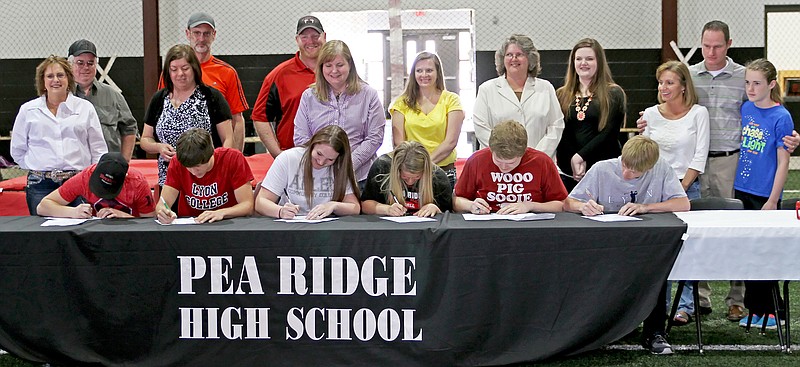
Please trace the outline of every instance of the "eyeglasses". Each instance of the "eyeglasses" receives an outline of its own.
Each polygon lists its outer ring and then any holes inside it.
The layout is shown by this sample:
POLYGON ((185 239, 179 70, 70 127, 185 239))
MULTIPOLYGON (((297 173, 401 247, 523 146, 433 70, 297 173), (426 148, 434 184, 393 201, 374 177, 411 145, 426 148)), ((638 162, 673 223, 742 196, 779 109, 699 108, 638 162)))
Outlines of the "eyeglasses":
POLYGON ((512 59, 514 58, 519 59, 527 57, 527 55, 523 53, 506 53, 505 56, 505 58, 512 59))
POLYGON ((196 38, 202 36, 205 38, 207 38, 213 35, 213 31, 192 31, 191 34, 196 38))
POLYGON ((77 60, 73 63, 78 67, 94 67, 96 63, 94 62, 96 61, 89 61, 77 60))

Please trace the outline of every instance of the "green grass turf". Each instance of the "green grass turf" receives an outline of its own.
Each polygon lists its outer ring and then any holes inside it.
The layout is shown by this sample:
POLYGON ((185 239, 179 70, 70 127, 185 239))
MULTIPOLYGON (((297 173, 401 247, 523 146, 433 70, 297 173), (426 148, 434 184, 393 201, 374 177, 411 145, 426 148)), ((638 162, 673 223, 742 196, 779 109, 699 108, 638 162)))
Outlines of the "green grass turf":
MULTIPOLYGON (((728 321, 725 317, 727 310, 723 300, 728 290, 728 282, 711 282, 713 313, 703 318, 703 342, 705 346, 732 346, 736 345, 749 346, 753 345, 774 347, 774 350, 752 351, 706 350, 703 356, 697 352, 694 324, 673 328, 668 338, 669 342, 677 348, 689 347, 689 350, 678 350, 674 356, 655 356, 638 347, 638 335, 633 333, 608 347, 574 356, 554 359, 537 365, 554 366, 684 366, 722 366, 726 367, 739 366, 800 366, 800 346, 796 346, 800 335, 800 285, 796 282, 790 283, 792 344, 799 350, 792 354, 781 353, 777 348, 778 342, 776 331, 769 331, 763 336, 754 330, 746 335, 743 328, 738 327, 738 323, 728 321)), ((6 354, 0 356, 0 367, 29 367, 42 365, 27 362, 6 354)), ((533 364, 519 364, 514 367, 530 366, 533 364)))

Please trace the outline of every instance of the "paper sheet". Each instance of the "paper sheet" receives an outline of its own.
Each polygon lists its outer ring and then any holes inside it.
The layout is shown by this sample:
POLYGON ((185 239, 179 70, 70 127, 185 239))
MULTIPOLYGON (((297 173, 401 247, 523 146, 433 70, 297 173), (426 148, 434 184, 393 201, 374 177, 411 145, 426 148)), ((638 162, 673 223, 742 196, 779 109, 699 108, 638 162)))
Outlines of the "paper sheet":
POLYGON ((69 226, 78 225, 82 224, 87 221, 101 219, 97 217, 87 218, 80 218, 82 219, 74 218, 59 218, 49 217, 45 222, 41 224, 42 227, 57 226, 69 226))
POLYGON ((427 222, 436 221, 436 219, 427 217, 409 216, 404 216, 396 217, 386 216, 384 217, 380 217, 381 219, 390 221, 398 223, 410 223, 427 222))
POLYGON ((338 219, 337 217, 330 217, 319 219, 309 220, 308 218, 307 220, 305 216, 297 216, 292 219, 276 219, 275 221, 285 222, 290 223, 318 223, 332 221, 338 219))
POLYGON ((500 220, 525 221, 536 220, 555 219, 555 213, 533 213, 511 214, 507 214, 503 215, 494 213, 481 215, 465 213, 463 215, 464 220, 469 221, 477 221, 500 220))
POLYGON ((195 221, 195 217, 190 217, 188 218, 177 218, 171 223, 163 223, 156 219, 155 222, 161 225, 186 225, 199 224, 195 221))
POLYGON ((643 219, 637 217, 631 216, 625 216, 617 214, 601 214, 603 215, 591 216, 582 216, 585 218, 596 221, 603 222, 612 222, 633 221, 639 221, 643 219))

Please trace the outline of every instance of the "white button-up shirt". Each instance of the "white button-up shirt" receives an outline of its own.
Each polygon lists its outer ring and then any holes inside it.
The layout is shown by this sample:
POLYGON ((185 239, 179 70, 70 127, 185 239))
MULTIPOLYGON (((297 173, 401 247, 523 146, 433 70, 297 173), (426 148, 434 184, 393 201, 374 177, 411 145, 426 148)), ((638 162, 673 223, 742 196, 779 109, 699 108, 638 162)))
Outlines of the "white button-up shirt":
POLYGON ((21 168, 40 171, 63 170, 81 170, 99 161, 100 156, 107 152, 107 147, 95 108, 90 102, 76 97, 70 93, 65 102, 59 105, 55 115, 48 109, 45 95, 25 103, 20 108, 13 127, 11 142, 11 156, 21 168))

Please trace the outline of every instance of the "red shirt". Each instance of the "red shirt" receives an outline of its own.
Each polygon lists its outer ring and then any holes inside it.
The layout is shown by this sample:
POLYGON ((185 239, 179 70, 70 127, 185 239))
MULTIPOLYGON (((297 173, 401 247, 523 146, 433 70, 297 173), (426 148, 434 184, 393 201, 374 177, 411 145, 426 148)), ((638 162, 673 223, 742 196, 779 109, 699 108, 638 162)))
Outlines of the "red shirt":
POLYGON ((239 150, 221 147, 214 150, 214 166, 202 178, 198 178, 193 175, 176 159, 171 160, 168 170, 165 185, 178 190, 178 216, 195 217, 205 211, 221 209, 234 206, 238 203, 235 196, 235 190, 253 180, 253 175, 247 162, 239 150))
POLYGON ((251 115, 252 121, 272 122, 277 120, 276 131, 277 139, 281 149, 285 150, 294 147, 294 122, 302 94, 315 80, 314 70, 307 67, 300 58, 298 52, 294 57, 280 64, 265 77, 251 115))
POLYGON ((68 202, 76 200, 79 196, 84 198, 87 203, 91 204, 95 212, 107 207, 119 210, 135 217, 140 217, 141 214, 148 214, 155 211, 155 203, 148 182, 141 172, 133 168, 129 168, 120 192, 115 198, 110 200, 101 198, 92 193, 89 187, 89 180, 97 165, 93 164, 75 176, 66 181, 58 190, 60 196, 68 202))
POLYGON ((544 153, 528 147, 522 157, 519 166, 507 173, 502 173, 492 159, 492 151, 488 148, 482 149, 472 155, 466 162, 462 172, 456 183, 455 195, 471 200, 480 197, 489 203, 493 212, 499 210, 502 204, 520 202, 535 202, 542 203, 556 200, 560 201, 565 199, 568 194, 560 178, 556 167, 551 158, 544 153))

